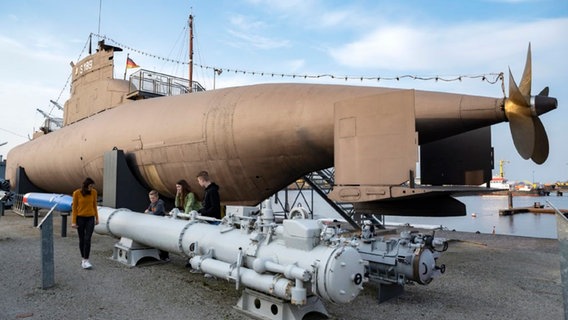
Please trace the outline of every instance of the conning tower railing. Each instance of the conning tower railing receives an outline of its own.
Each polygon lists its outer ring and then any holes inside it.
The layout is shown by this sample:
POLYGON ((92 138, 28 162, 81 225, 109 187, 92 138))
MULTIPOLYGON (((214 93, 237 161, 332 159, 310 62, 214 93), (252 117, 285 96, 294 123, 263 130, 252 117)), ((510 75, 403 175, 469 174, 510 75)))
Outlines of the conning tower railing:
MULTIPOLYGON (((189 80, 182 78, 143 69, 141 69, 129 76, 130 87, 134 90, 128 94, 127 98, 133 100, 145 99, 163 96, 170 96, 190 93, 189 87, 190 88, 189 80)), ((192 81, 192 88, 191 92, 196 92, 205 91, 204 87, 195 81, 192 81)))

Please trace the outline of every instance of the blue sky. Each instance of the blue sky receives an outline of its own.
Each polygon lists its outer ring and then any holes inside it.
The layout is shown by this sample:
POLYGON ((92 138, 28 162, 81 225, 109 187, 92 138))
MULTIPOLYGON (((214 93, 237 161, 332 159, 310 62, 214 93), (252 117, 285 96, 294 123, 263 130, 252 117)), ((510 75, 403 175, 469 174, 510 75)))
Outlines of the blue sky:
MULTIPOLYGON (((123 77, 126 54, 145 69, 187 77, 189 66, 156 59, 150 55, 187 62, 188 52, 187 21, 190 13, 194 15, 194 79, 209 89, 239 85, 269 82, 308 82, 409 88, 495 97, 503 97, 501 82, 493 84, 470 78, 455 82, 409 80, 393 81, 383 79, 403 75, 452 77, 508 72, 509 66, 518 81, 522 75, 528 43, 532 44, 533 72, 532 93, 536 94, 546 86, 550 86, 550 95, 558 99, 560 108, 541 117, 550 139, 550 156, 545 164, 537 165, 520 157, 515 150, 507 123, 494 126, 492 131, 495 160, 506 160, 505 173, 508 179, 547 182, 568 180, 567 124, 568 76, 568 6, 567 0, 404 1, 256 0, 196 1, 102 0, 74 1, 53 1, 25 0, 0 2, 0 144, 0 153, 5 159, 9 149, 28 140, 29 135, 44 122, 36 107, 57 117, 63 115, 48 102, 57 99, 62 106, 68 97, 69 89, 66 85, 71 69, 68 63, 86 56, 85 45, 91 32, 104 35, 122 45, 125 50, 115 56, 115 78, 123 77), (370 80, 308 79, 277 76, 281 74, 312 75, 330 74, 340 77, 382 77, 382 81, 370 80), (225 71, 214 79, 212 69, 204 67, 220 68, 225 71), (248 71, 245 75, 231 70, 248 71)), ((508 89, 508 75, 504 84, 508 89)))

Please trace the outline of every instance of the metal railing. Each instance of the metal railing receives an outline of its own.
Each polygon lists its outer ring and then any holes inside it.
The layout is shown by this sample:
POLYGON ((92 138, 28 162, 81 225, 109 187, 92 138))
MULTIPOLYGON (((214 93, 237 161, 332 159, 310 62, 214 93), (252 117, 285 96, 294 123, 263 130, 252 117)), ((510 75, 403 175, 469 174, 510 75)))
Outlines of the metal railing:
POLYGON ((274 198, 275 204, 279 205, 282 209, 287 219, 291 208, 304 205, 309 214, 313 217, 314 199, 314 195, 319 196, 323 200, 355 229, 361 229, 364 220, 369 220, 379 228, 383 228, 382 217, 375 215, 361 214, 356 211, 352 203, 344 202, 335 202, 327 196, 333 190, 335 170, 332 166, 331 168, 319 170, 309 173, 283 190, 283 195, 279 195, 280 192, 275 194, 274 198), (289 195, 289 190, 297 191, 291 198, 289 195))
MULTIPOLYGON (((182 78, 142 69, 130 75, 130 86, 139 91, 152 94, 158 96, 170 96, 184 94, 190 92, 189 80, 182 78)), ((206 91, 198 82, 194 81, 192 83, 192 92, 195 92, 206 91)))

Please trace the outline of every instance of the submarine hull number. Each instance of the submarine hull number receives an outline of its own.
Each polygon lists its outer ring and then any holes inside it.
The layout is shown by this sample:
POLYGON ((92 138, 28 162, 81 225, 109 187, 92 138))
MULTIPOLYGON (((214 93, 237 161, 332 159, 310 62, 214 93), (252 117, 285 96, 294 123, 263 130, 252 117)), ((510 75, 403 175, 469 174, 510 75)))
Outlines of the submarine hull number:
POLYGON ((93 67, 93 60, 88 60, 76 68, 76 70, 75 74, 81 74, 92 69, 93 67))

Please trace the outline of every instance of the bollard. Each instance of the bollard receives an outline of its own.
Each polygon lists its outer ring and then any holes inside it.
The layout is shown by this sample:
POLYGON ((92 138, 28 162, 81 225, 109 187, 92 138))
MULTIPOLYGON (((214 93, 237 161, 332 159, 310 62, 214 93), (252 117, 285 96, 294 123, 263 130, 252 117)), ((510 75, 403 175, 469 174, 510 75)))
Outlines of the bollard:
POLYGON ((63 213, 61 214, 62 218, 61 233, 61 237, 66 237, 67 231, 67 218, 69 214, 67 213, 63 213))
POLYGON ((5 206, 4 201, 0 201, 0 216, 4 216, 5 206))
POLYGON ((41 231, 41 265, 42 289, 47 289, 53 287, 55 283, 54 278, 54 254, 53 231, 53 216, 50 212, 43 220, 39 227, 41 231))
POLYGON ((33 226, 36 227, 38 226, 38 220, 39 212, 39 208, 35 207, 33 209, 34 214, 33 215, 33 226))

